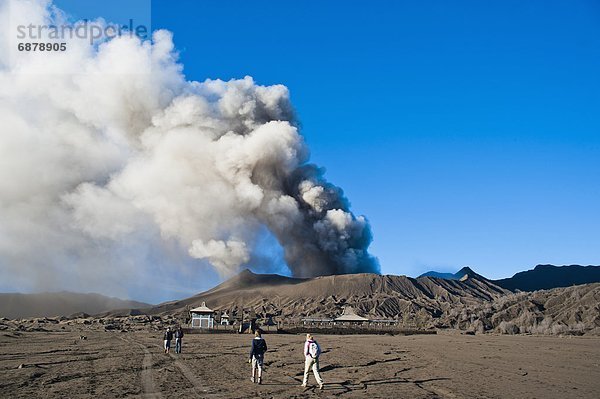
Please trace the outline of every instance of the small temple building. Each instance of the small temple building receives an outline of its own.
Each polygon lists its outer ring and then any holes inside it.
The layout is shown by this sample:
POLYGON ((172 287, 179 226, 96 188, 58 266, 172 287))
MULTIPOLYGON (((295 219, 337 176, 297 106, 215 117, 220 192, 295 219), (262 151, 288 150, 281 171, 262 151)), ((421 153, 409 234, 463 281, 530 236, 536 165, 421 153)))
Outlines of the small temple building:
POLYGON ((225 311, 221 314, 220 323, 222 325, 230 325, 230 322, 228 313, 225 311))
POLYGON ((353 308, 350 306, 344 306, 342 313, 339 317, 331 319, 329 318, 319 318, 309 317, 301 319, 302 323, 306 325, 329 327, 343 325, 355 325, 370 324, 371 320, 367 318, 357 315, 353 308))
POLYGON ((341 315, 333 320, 336 322, 340 322, 344 323, 357 324, 368 323, 370 320, 364 317, 357 315, 354 310, 351 306, 345 306, 341 315))
POLYGON ((207 307, 204 301, 201 306, 190 310, 191 316, 191 328, 214 328, 214 317, 215 311, 207 307))

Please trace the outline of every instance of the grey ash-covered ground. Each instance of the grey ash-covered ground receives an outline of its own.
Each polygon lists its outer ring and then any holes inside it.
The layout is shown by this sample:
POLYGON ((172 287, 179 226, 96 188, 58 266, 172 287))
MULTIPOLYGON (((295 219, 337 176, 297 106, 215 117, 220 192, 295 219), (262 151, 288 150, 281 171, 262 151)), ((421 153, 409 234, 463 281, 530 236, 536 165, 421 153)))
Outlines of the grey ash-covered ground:
POLYGON ((270 349, 266 356, 264 384, 260 386, 250 383, 247 356, 251 336, 232 334, 186 335, 183 355, 164 354, 161 347, 161 333, 157 331, 123 333, 114 331, 84 330, 73 329, 47 332, 0 332, 0 398, 111 398, 126 397, 149 398, 245 398, 252 397, 275 398, 497 398, 596 398, 600 385, 600 337, 512 336, 492 334, 476 335, 445 334, 413 336, 317 336, 323 350, 321 368, 326 384, 324 391, 317 390, 313 381, 306 390, 300 387, 303 364, 302 350, 303 336, 266 334, 270 349), (83 333, 87 339, 79 339, 83 333))

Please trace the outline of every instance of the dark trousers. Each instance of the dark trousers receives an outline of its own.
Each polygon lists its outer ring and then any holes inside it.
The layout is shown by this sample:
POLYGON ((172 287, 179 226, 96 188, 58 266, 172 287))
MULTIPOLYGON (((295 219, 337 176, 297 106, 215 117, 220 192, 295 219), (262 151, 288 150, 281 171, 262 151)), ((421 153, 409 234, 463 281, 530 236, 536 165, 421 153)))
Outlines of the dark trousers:
POLYGON ((176 353, 181 353, 182 342, 181 338, 176 338, 176 353))

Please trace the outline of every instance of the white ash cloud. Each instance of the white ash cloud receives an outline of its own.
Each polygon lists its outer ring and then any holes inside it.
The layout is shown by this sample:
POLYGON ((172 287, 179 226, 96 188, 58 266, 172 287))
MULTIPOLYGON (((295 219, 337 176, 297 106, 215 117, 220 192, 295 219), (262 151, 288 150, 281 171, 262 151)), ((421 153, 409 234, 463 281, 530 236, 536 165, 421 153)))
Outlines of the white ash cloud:
MULTIPOLYGON (((25 58, 16 66, 0 59, 0 220, 0 273, 25 281, 35 280, 42 285, 51 280, 59 286, 67 281, 91 281, 106 287, 135 279, 140 270, 150 271, 153 264, 187 268, 195 262, 209 262, 221 276, 227 276, 256 261, 258 236, 269 230, 283 248, 285 260, 293 275, 303 276, 380 271, 376 260, 368 252, 372 232, 366 218, 352 214, 341 189, 325 181, 322 170, 308 162, 308 150, 300 134, 286 86, 260 86, 249 77, 238 80, 185 81, 169 31, 156 31, 152 43, 127 36, 113 39, 94 48, 71 39, 67 54, 51 54, 41 63, 39 57, 25 58), (154 253, 150 260, 140 254, 144 251, 154 253)), ((11 18, 51 22, 50 4, 44 1, 11 2, 11 18)))
POLYGON ((207 259, 216 267, 226 273, 231 273, 236 272, 240 265, 246 263, 251 259, 245 242, 233 240, 223 241, 211 240, 205 243, 201 240, 193 240, 189 253, 192 257, 200 259, 207 259))

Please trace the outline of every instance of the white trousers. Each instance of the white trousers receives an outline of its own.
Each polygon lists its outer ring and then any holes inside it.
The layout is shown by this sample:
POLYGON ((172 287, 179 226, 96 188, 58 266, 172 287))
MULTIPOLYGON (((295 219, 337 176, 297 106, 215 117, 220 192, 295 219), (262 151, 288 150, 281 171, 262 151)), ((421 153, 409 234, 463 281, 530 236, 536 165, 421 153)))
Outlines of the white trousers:
POLYGON ((252 378, 262 378, 262 374, 264 357, 256 358, 258 357, 254 356, 252 358, 252 378))
POLYGON ((313 373, 318 384, 320 386, 324 383, 320 375, 319 370, 319 363, 318 358, 313 358, 308 356, 306 357, 305 366, 303 384, 307 385, 309 373, 312 367, 313 373))

